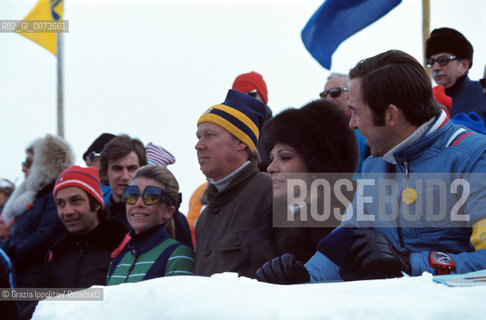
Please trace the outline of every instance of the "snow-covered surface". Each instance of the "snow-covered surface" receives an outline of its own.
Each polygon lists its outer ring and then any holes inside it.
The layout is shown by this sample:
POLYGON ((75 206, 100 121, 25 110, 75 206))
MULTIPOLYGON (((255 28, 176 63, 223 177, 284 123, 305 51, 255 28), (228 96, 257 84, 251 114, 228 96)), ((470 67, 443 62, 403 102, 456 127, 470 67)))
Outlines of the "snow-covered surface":
POLYGON ((183 276, 162 278, 131 284, 125 284, 103 288, 103 301, 41 301, 34 314, 33 319, 173 319, 377 319, 486 319, 486 286, 470 287, 451 287, 433 282, 432 275, 425 273, 420 277, 381 280, 293 285, 284 286, 261 283, 251 279, 240 277, 233 273, 222 273, 211 277, 183 276))

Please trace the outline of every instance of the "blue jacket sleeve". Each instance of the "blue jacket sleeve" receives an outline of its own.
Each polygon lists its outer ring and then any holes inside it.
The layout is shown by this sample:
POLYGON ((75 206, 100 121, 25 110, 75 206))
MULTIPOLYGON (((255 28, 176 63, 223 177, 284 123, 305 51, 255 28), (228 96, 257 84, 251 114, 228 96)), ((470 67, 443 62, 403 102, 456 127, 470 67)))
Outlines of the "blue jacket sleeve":
POLYGON ((305 265, 305 267, 308 271, 310 276, 311 282, 336 281, 343 281, 339 274, 340 268, 330 260, 323 254, 317 251, 305 265))

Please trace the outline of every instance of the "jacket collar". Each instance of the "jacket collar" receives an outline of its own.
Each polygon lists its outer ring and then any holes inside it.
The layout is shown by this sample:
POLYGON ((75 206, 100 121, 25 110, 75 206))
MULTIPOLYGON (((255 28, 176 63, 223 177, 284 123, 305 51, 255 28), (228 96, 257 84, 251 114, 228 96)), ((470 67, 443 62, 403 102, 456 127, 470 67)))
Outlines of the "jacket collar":
POLYGON ((139 234, 135 234, 134 230, 130 231, 131 240, 128 243, 127 248, 131 251, 133 255, 137 255, 142 253, 147 252, 157 245, 161 243, 170 238, 170 236, 168 232, 165 223, 164 225, 156 226, 139 234))
POLYGON ((252 161, 238 172, 236 174, 233 178, 230 183, 225 189, 220 192, 218 190, 212 183, 208 184, 207 193, 208 200, 212 200, 216 195, 223 197, 230 195, 240 190, 242 186, 246 184, 248 180, 250 180, 256 173, 260 172, 258 166, 256 162, 252 161))
MULTIPOLYGON (((403 163, 405 160, 410 161, 422 156, 423 151, 429 149, 432 145, 436 144, 439 139, 438 137, 445 136, 447 131, 453 127, 452 123, 446 118, 444 118, 445 113, 442 111, 440 115, 436 119, 432 125, 415 141, 411 144, 401 149, 396 151, 393 155, 395 159, 396 163, 403 163)), ((447 139, 441 139, 440 141, 443 145, 445 148, 447 139)))

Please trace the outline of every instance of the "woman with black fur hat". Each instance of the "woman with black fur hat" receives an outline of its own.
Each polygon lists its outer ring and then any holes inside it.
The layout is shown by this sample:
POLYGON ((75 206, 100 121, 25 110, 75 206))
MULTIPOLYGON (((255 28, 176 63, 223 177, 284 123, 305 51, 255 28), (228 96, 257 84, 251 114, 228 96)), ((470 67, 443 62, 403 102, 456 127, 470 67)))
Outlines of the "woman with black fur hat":
MULTIPOLYGON (((359 152, 355 133, 348 127, 348 117, 334 102, 323 100, 317 100, 307 104, 298 110, 293 108, 285 110, 276 116, 264 126, 263 131, 262 150, 271 162, 267 168, 272 180, 274 200, 273 221, 275 222, 276 215, 286 218, 288 213, 287 192, 287 179, 296 173, 300 173, 302 178, 316 178, 318 173, 339 173, 340 178, 344 175, 351 179, 357 167, 359 159, 359 152)), ((306 261, 314 254, 317 243, 333 229, 340 222, 327 220, 321 224, 311 223, 311 219, 300 224, 294 222, 300 219, 296 219, 285 228, 274 228, 275 245, 280 254, 287 253, 292 253, 300 260, 306 261)), ((339 206, 344 213, 343 205, 331 196, 331 208, 339 206)), ((310 202, 315 201, 322 203, 323 198, 317 199, 306 199, 307 210, 310 202)), ((293 207, 294 214, 298 214, 298 207, 293 207)), ((327 175, 327 179, 333 179, 331 175, 327 175)))

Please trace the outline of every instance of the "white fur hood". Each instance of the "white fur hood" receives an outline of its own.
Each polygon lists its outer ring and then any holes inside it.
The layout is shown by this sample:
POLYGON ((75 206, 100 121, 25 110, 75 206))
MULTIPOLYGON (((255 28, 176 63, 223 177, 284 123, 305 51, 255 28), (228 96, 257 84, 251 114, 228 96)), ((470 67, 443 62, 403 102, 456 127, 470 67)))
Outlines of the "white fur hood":
POLYGON ((72 165, 74 160, 74 156, 71 148, 69 144, 59 136, 47 135, 44 137, 36 139, 29 147, 33 147, 34 157, 30 172, 27 178, 13 193, 6 204, 1 216, 6 222, 13 218, 22 214, 26 209, 29 204, 33 202, 39 189, 43 186, 54 181, 60 173, 72 165))

